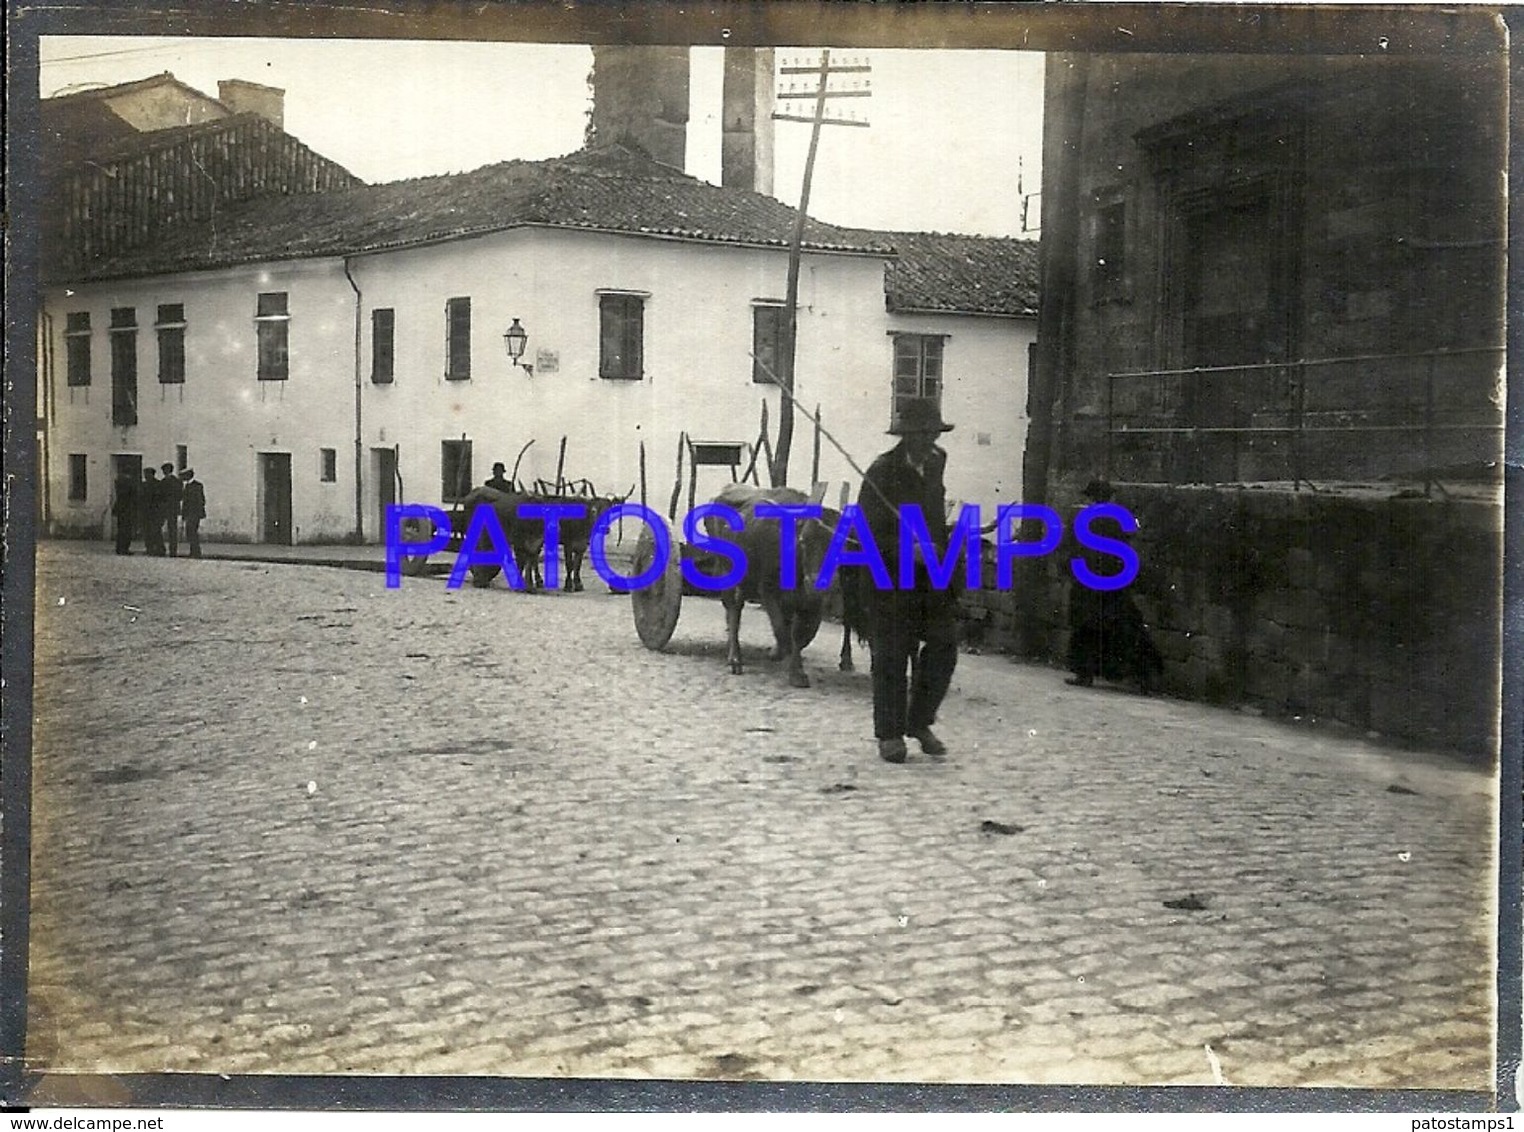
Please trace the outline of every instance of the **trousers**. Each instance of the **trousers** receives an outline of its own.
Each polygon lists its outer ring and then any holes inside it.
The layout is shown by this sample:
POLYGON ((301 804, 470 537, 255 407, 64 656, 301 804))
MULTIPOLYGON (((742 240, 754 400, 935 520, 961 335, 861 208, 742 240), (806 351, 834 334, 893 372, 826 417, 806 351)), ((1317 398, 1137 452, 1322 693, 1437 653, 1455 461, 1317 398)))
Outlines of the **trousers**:
POLYGON ((932 725, 950 685, 958 657, 958 634, 955 599, 948 592, 928 588, 874 592, 871 640, 875 738, 882 739, 900 738, 932 725))

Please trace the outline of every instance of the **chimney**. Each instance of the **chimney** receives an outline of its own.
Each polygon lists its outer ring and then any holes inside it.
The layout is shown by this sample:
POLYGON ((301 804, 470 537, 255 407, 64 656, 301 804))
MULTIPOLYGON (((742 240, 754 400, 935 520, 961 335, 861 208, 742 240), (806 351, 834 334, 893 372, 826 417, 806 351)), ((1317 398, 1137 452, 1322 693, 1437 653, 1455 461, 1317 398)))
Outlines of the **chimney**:
POLYGON ((681 171, 685 168, 689 96, 689 48, 611 45, 594 46, 592 135, 598 144, 634 140, 653 158, 681 171))
POLYGON ((722 110, 721 184, 725 186, 747 189, 768 195, 773 191, 774 141, 772 112, 775 104, 774 83, 774 50, 726 47, 725 52, 722 110))
POLYGON ((237 79, 218 81, 218 98, 233 114, 253 113, 283 129, 284 90, 237 79))

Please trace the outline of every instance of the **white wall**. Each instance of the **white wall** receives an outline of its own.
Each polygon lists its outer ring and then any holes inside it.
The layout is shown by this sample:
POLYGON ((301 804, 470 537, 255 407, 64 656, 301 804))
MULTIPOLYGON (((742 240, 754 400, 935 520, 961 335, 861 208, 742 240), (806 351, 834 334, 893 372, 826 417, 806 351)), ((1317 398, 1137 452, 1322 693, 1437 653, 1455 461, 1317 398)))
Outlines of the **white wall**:
POLYGON ((1036 337, 1036 318, 909 314, 889 316, 894 331, 948 335, 944 345, 943 418, 956 426, 939 441, 948 454, 946 485, 949 499, 978 503, 991 513, 995 505, 1022 500, 1022 463, 1028 424, 1026 410, 1029 350, 1036 337))
POLYGON ((259 532, 259 452, 291 453, 294 542, 340 539, 353 529, 353 296, 336 261, 319 261, 78 286, 44 295, 53 345, 48 454, 49 493, 55 529, 108 528, 113 453, 137 454, 154 467, 174 460, 175 445, 187 445, 189 462, 206 488, 208 515, 202 526, 203 539, 255 539, 259 532), (137 321, 138 425, 123 428, 111 425, 111 350, 108 331, 111 307, 135 307, 137 321), (259 381, 256 376, 255 295, 265 291, 288 291, 290 366, 287 381, 259 381), (183 304, 185 323, 185 384, 159 384, 156 307, 168 303, 183 304), (92 384, 85 388, 68 388, 64 331, 67 312, 91 313, 92 384), (88 454, 88 498, 80 504, 67 501, 68 454, 88 454), (319 448, 338 449, 338 481, 319 483, 319 448))
MULTIPOLYGON (((674 482, 678 438, 756 442, 766 399, 771 435, 776 439, 781 394, 751 381, 752 305, 755 299, 782 299, 786 280, 786 252, 548 230, 529 230, 364 259, 355 268, 367 308, 390 307, 396 311, 396 383, 366 388, 366 446, 399 444, 406 493, 413 502, 440 502, 440 441, 467 435, 473 442, 473 472, 480 483, 496 459, 512 467, 522 446, 533 440, 518 470, 520 481, 554 480, 561 436, 567 436, 565 478, 591 480, 600 490, 623 492, 638 484, 641 443, 645 445, 649 504, 665 513, 674 482), (599 289, 645 292, 645 377, 637 383, 599 378, 599 289), (472 380, 444 380, 444 300, 461 294, 473 298, 472 380), (530 334, 525 360, 537 367, 532 377, 509 363, 500 337, 515 317, 530 334), (544 365, 546 350, 557 356, 555 373, 544 365)), ((878 449, 887 412, 890 350, 883 307, 882 262, 878 258, 806 255, 801 284, 799 397, 812 414, 818 401, 827 427, 864 462, 878 449)), ((797 419, 790 482, 809 486, 813 425, 797 419)), ((821 476, 838 482, 855 474, 829 444, 822 444, 821 476)), ((710 495, 729 479, 723 469, 700 469, 699 498, 710 495)), ((369 332, 362 370, 371 372, 369 332)))
MULTIPOLYGON (((441 503, 441 442, 464 435, 473 442, 473 480, 485 481, 495 460, 510 465, 531 439, 518 472, 521 481, 554 480, 560 440, 567 437, 564 478, 590 480, 603 492, 638 491, 641 444, 645 445, 648 504, 665 514, 673 488, 678 438, 755 442, 764 400, 776 443, 781 393, 751 381, 752 304, 784 296, 787 252, 553 229, 523 229, 353 259, 361 328, 361 516, 367 541, 380 540, 373 449, 397 446, 406 502, 441 503), (599 289, 646 292, 644 378, 637 382, 599 378, 599 289), (446 299, 472 299, 472 371, 469 381, 445 380, 446 299), (395 311, 395 379, 391 385, 371 384, 371 310, 395 311), (526 328, 532 376, 509 363, 501 338, 513 317, 526 328)), ((223 270, 116 284, 88 285, 46 295, 54 354, 47 460, 54 527, 108 527, 111 452, 136 452, 155 465, 173 459, 174 444, 185 444, 208 495, 207 539, 260 538, 259 452, 291 453, 295 541, 337 541, 356 528, 354 336, 357 299, 338 259, 223 270), (138 308, 139 425, 127 429, 111 427, 109 316, 114 305, 138 308), (256 381, 255 295, 280 289, 289 292, 291 373, 287 382, 256 381), (153 320, 159 303, 183 303, 187 320, 185 385, 159 386, 153 320), (91 388, 66 387, 65 313, 91 311, 94 350, 91 388), (81 505, 65 500, 70 452, 89 453, 90 497, 81 505), (337 482, 319 483, 320 448, 337 451, 337 482)), ((947 436, 950 495, 989 504, 1019 497, 1029 321, 933 315, 892 317, 884 309, 882 259, 819 254, 805 256, 800 286, 798 396, 863 468, 887 446, 892 366, 890 329, 946 334, 944 413, 958 428, 947 436)), ((821 440, 821 473, 834 505, 844 481, 857 493, 858 475, 830 442, 821 440)), ((796 417, 790 483, 809 487, 814 425, 796 417)), ((703 468, 696 493, 704 501, 729 479, 724 469, 703 468)))

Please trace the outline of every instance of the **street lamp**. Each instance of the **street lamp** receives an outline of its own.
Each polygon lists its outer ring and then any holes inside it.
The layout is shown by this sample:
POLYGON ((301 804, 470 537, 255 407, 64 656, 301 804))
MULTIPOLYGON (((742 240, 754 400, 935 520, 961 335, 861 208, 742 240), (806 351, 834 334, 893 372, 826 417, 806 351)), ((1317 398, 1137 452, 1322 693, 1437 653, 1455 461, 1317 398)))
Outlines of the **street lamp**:
POLYGON ((523 369, 532 376, 533 372, 533 366, 520 361, 525 351, 527 343, 527 333, 520 323, 519 319, 513 318, 510 326, 503 336, 506 351, 511 362, 523 369))

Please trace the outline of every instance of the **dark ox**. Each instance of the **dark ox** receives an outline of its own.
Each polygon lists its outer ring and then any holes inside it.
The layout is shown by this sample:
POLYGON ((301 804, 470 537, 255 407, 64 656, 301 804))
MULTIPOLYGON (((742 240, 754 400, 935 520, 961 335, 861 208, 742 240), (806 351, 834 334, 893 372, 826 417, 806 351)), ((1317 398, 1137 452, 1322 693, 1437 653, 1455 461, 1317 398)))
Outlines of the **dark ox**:
MULTIPOLYGON (((558 523, 559 543, 565 554, 566 570, 561 586, 569 592, 583 592, 581 570, 590 542, 591 533, 599 517, 606 511, 623 502, 626 497, 561 497, 518 492, 504 492, 483 486, 472 490, 462 501, 463 509, 455 513, 456 535, 464 536, 471 512, 476 505, 487 504, 492 507, 507 539, 526 590, 533 593, 544 586, 540 563, 544 545, 544 520, 521 515, 518 508, 525 504, 581 505, 583 515, 560 517, 558 523)), ((496 564, 471 567, 472 582, 479 587, 488 587, 501 568, 496 564)))
POLYGON ((794 524, 794 544, 797 567, 796 586, 786 590, 781 584, 782 522, 776 518, 760 517, 755 513, 758 503, 807 504, 813 501, 805 494, 789 488, 760 488, 736 483, 723 490, 713 501, 736 510, 742 518, 742 528, 735 532, 716 516, 705 516, 704 523, 708 535, 735 544, 746 554, 746 573, 741 583, 720 593, 727 615, 727 659, 733 675, 743 671, 739 638, 741 615, 746 601, 758 601, 769 617, 775 640, 770 658, 785 661, 789 685, 802 688, 811 686, 803 668, 801 651, 817 633, 828 594, 814 587, 833 534, 838 515, 827 509, 820 519, 797 519, 794 524))
MULTIPOLYGON (((544 539, 543 522, 537 519, 521 518, 518 513, 519 504, 544 502, 543 498, 520 492, 504 492, 483 486, 474 489, 461 500, 461 509, 453 513, 452 520, 457 525, 456 534, 463 537, 469 525, 471 514, 478 505, 485 504, 491 506, 507 539, 526 589, 532 592, 541 585, 539 561, 544 539)), ((470 567, 473 585, 482 588, 489 586, 501 568, 497 564, 470 567)))

